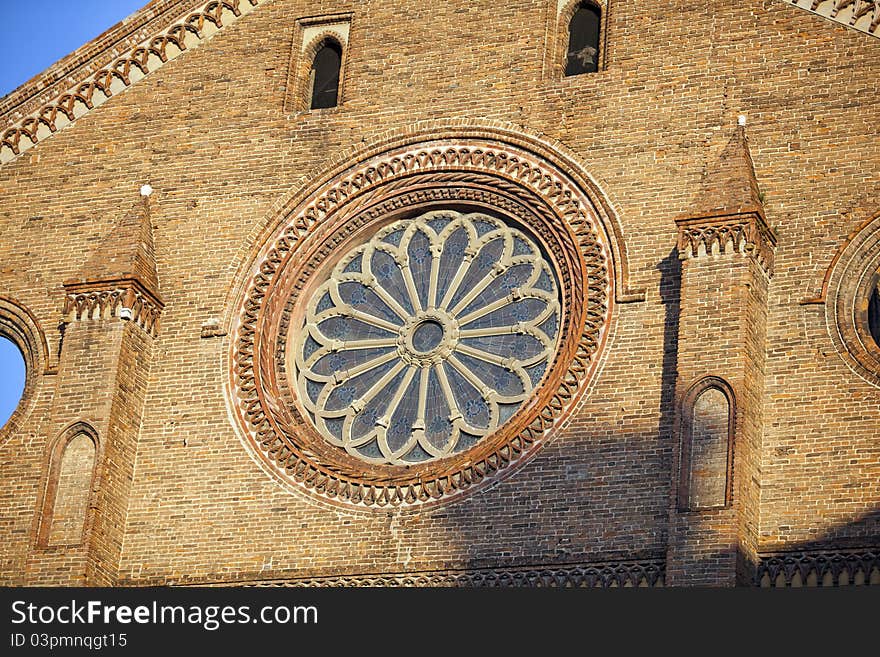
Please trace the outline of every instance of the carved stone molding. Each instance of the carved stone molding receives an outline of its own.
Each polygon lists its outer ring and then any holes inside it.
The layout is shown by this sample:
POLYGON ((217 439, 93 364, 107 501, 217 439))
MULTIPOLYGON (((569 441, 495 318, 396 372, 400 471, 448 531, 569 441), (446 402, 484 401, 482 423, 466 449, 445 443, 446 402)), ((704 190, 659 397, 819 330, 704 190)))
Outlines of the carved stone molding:
POLYGON ((66 321, 70 322, 102 319, 121 318, 132 321, 153 337, 158 331, 158 320, 164 305, 163 301, 152 294, 135 279, 119 279, 112 281, 103 281, 65 284, 66 295, 63 312, 66 321))
POLYGON ((593 370, 607 332, 614 278, 607 231, 591 198, 552 162, 519 147, 485 139, 465 138, 403 145, 353 163, 284 210, 250 269, 253 273, 244 290, 232 343, 230 400, 249 447, 279 480, 307 489, 332 502, 370 507, 420 505, 452 497, 529 459, 572 408, 593 370), (344 246, 396 219, 431 209, 463 208, 515 217, 533 231, 551 257, 563 293, 559 348, 535 393, 499 430, 460 454, 410 466, 365 464, 326 442, 308 422, 286 370, 284 355, 290 330, 315 270, 325 260, 345 250, 344 246))
POLYGON ((880 0, 787 0, 792 4, 801 9, 808 11, 839 23, 845 26, 871 35, 880 38, 880 0))
MULTIPOLYGON (((543 587, 576 588, 664 587, 665 566, 663 561, 639 561, 635 562, 596 564, 585 563, 554 566, 535 566, 465 570, 444 570, 407 573, 385 573, 245 581, 232 583, 239 586, 270 587, 543 587)), ((231 583, 218 584, 225 587, 231 583)))
POLYGON ((779 554, 762 556, 756 572, 755 585, 762 587, 821 587, 855 585, 880 585, 880 553, 876 550, 865 551, 779 554))
POLYGON ((348 82, 348 69, 347 65, 352 12, 345 12, 297 19, 296 30, 292 45, 284 104, 284 112, 310 112, 311 70, 315 56, 322 45, 328 40, 336 42, 342 52, 339 75, 336 108, 346 101, 348 82))
POLYGON ((751 213, 677 219, 679 256, 682 260, 728 253, 750 254, 769 276, 773 277, 774 253, 777 240, 774 233, 760 214, 751 213))
POLYGON ((197 10, 188 12, 177 20, 164 33, 151 35, 130 51, 72 86, 36 111, 2 130, 0 140, 0 164, 10 161, 42 140, 66 126, 186 50, 211 36, 218 30, 250 12, 261 0, 210 0, 197 10))

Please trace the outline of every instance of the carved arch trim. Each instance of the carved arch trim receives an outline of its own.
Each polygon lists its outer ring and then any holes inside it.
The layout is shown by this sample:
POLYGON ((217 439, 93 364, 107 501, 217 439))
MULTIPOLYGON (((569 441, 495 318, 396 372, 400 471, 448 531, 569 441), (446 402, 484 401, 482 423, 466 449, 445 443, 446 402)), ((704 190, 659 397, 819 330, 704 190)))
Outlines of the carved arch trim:
POLYGON ((880 267, 880 213, 877 213, 863 223, 850 235, 834 256, 826 272, 820 296, 806 300, 802 303, 824 303, 826 324, 829 335, 843 361, 857 375, 876 387, 880 387, 880 348, 871 335, 868 323, 868 302, 870 291, 880 267))

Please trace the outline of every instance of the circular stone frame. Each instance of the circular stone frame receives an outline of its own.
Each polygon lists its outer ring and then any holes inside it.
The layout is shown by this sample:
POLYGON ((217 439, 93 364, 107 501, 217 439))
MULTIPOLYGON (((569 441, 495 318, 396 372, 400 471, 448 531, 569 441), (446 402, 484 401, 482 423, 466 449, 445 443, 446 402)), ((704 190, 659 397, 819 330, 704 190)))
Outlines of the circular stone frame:
POLYGON ((880 387, 880 348, 871 333, 868 320, 869 299, 880 267, 880 213, 861 226, 850 241, 841 249, 831 269, 826 300, 826 321, 831 338, 844 361, 854 372, 874 386, 880 387))
POLYGON ((234 415, 253 454, 278 477, 336 503, 366 507, 419 505, 448 500, 531 458, 575 406, 593 372, 607 334, 614 296, 613 248, 601 209, 567 168, 519 144, 476 136, 408 142, 357 159, 296 197, 280 211, 275 227, 253 260, 233 328, 230 393, 234 415), (452 209, 492 213, 528 227, 551 259, 562 294, 559 347, 554 358, 531 397, 498 430, 459 454, 410 466, 368 464, 327 443, 302 413, 285 371, 290 328, 297 325, 297 311, 310 296, 314 272, 386 224, 433 209, 452 209))
MULTIPOLYGON (((396 221, 377 231, 367 225, 368 241, 342 256, 336 263, 328 256, 317 276, 318 287, 307 303, 294 306, 293 344, 287 343, 291 369, 297 373, 289 382, 317 429, 330 443, 374 466, 381 463, 411 467, 422 462, 450 456, 495 433, 508 418, 501 418, 503 406, 518 408, 532 396, 543 375, 525 368, 538 365, 546 369, 556 355, 559 313, 559 293, 552 267, 543 252, 527 234, 485 213, 462 213, 447 209, 396 221), (430 440, 428 418, 437 418, 426 403, 419 416, 407 418, 411 430, 406 440, 391 447, 400 434, 388 442, 387 430, 396 416, 399 421, 407 412, 397 413, 400 397, 384 398, 396 407, 391 411, 372 390, 363 390, 365 397, 348 388, 352 400, 329 401, 352 381, 376 369, 361 363, 334 373, 312 369, 319 362, 329 363, 333 353, 349 353, 364 348, 386 348, 381 356, 373 352, 378 367, 389 367, 386 377, 404 376, 398 394, 409 388, 418 369, 420 402, 430 386, 433 372, 435 385, 443 390, 450 432, 439 442, 430 440), (534 279, 501 296, 495 303, 538 302, 540 312, 505 325, 502 332, 525 336, 539 344, 541 349, 527 359, 511 353, 501 357, 467 345, 468 323, 460 313, 478 301, 466 292, 458 298, 467 279, 470 292, 481 289, 477 281, 468 277, 480 272, 480 281, 501 281, 512 266, 528 265, 534 279), (461 252, 456 275, 440 297, 429 302, 430 288, 423 289, 424 297, 417 291, 423 269, 409 270, 411 240, 420 234, 431 244, 421 246, 431 253, 431 275, 438 288, 442 288, 439 266, 445 249, 424 230, 438 238, 454 234, 467 237, 468 245, 457 244, 461 252), (409 299, 409 306, 378 288, 377 272, 371 267, 377 252, 393 258, 400 271, 409 271, 399 279, 409 299), (339 317, 355 317, 362 327, 378 320, 365 343, 350 342, 337 333, 330 338, 319 326, 329 320, 331 332, 340 330, 339 317), (366 286, 387 309, 372 316, 364 306, 356 309, 345 300, 342 286, 354 283, 366 286), (486 426, 469 421, 461 399, 456 397, 451 382, 457 377, 484 403, 486 426), (502 367, 523 385, 521 392, 499 389, 493 376, 478 372, 466 364, 474 355, 487 357, 486 368, 502 367), (432 324, 443 332, 434 346, 421 353, 413 342, 418 328, 432 324), (506 245, 488 270, 479 264, 481 248, 500 243, 506 245), (377 412, 367 432, 356 436, 361 412, 367 417, 377 412), (400 234, 399 244, 385 241, 391 231, 400 234), (524 253, 513 256, 517 238, 521 240, 524 253), (547 276, 542 288, 536 284, 541 271, 547 276), (431 222, 446 223, 436 234, 431 222), (304 355, 310 341, 315 345, 309 356, 304 355), (344 418, 335 431, 329 427, 344 418), (551 329, 552 337, 540 327, 551 329), (375 329, 386 332, 383 339, 375 329), (466 341, 458 351, 460 338, 466 341)), ((423 264, 428 255, 418 256, 423 264)))

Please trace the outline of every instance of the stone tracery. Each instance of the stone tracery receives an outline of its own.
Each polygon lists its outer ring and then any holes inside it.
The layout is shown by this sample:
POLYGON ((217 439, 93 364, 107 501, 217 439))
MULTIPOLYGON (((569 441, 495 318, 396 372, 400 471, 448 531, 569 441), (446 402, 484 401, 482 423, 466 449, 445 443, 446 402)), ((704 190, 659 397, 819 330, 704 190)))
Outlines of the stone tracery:
POLYGON ((560 313, 557 285, 552 269, 527 235, 486 214, 431 211, 414 220, 400 220, 381 230, 369 242, 346 255, 312 297, 295 354, 299 396, 319 430, 329 442, 366 461, 403 465, 443 457, 461 451, 498 428, 528 398, 554 356, 560 313))

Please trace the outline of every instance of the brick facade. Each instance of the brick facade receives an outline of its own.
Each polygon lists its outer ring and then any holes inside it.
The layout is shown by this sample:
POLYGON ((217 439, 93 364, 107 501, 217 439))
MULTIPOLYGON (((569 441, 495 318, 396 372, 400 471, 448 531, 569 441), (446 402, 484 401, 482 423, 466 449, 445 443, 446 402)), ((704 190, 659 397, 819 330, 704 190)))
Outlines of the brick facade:
POLYGON ((880 582, 880 391, 871 376, 873 345, 857 353, 859 328, 835 329, 867 271, 880 267, 876 99, 880 97, 880 39, 782 1, 604 3, 600 71, 565 78, 559 61, 572 2, 446 3, 259 0, 213 17, 191 0, 155 0, 126 25, 115 27, 0 102, 4 126, 0 157, 0 331, 25 350, 29 375, 23 405, 0 432, 0 582, 7 584, 332 584, 731 585, 880 582), (491 444, 419 477, 362 468, 356 497, 341 495, 340 462, 314 453, 309 426, 285 420, 297 460, 283 446, 259 445, 257 413, 285 391, 276 379, 250 401, 235 386, 241 367, 272 371, 274 351, 260 342, 281 334, 296 311, 252 295, 263 274, 287 291, 307 285, 315 253, 363 225, 374 205, 386 214, 422 207, 496 207, 532 222, 559 264, 570 321, 559 357, 539 394, 491 444), (91 109, 74 97, 75 120, 54 131, 34 123, 35 144, 21 131, 22 121, 150 38, 192 15, 201 26, 173 56, 140 53, 145 69, 91 109), (694 403, 703 384, 728 400, 732 431, 713 425, 712 472, 724 479, 724 504, 694 509, 681 499, 694 403), (53 490, 68 488, 53 465, 79 426, 94 436, 95 460, 81 542, 44 541, 53 490), (320 26, 345 27, 340 106, 308 112, 304 70, 320 26), (239 340, 251 312, 256 326, 252 353, 239 340), (293 255, 282 268, 271 264, 280 239, 293 255))

